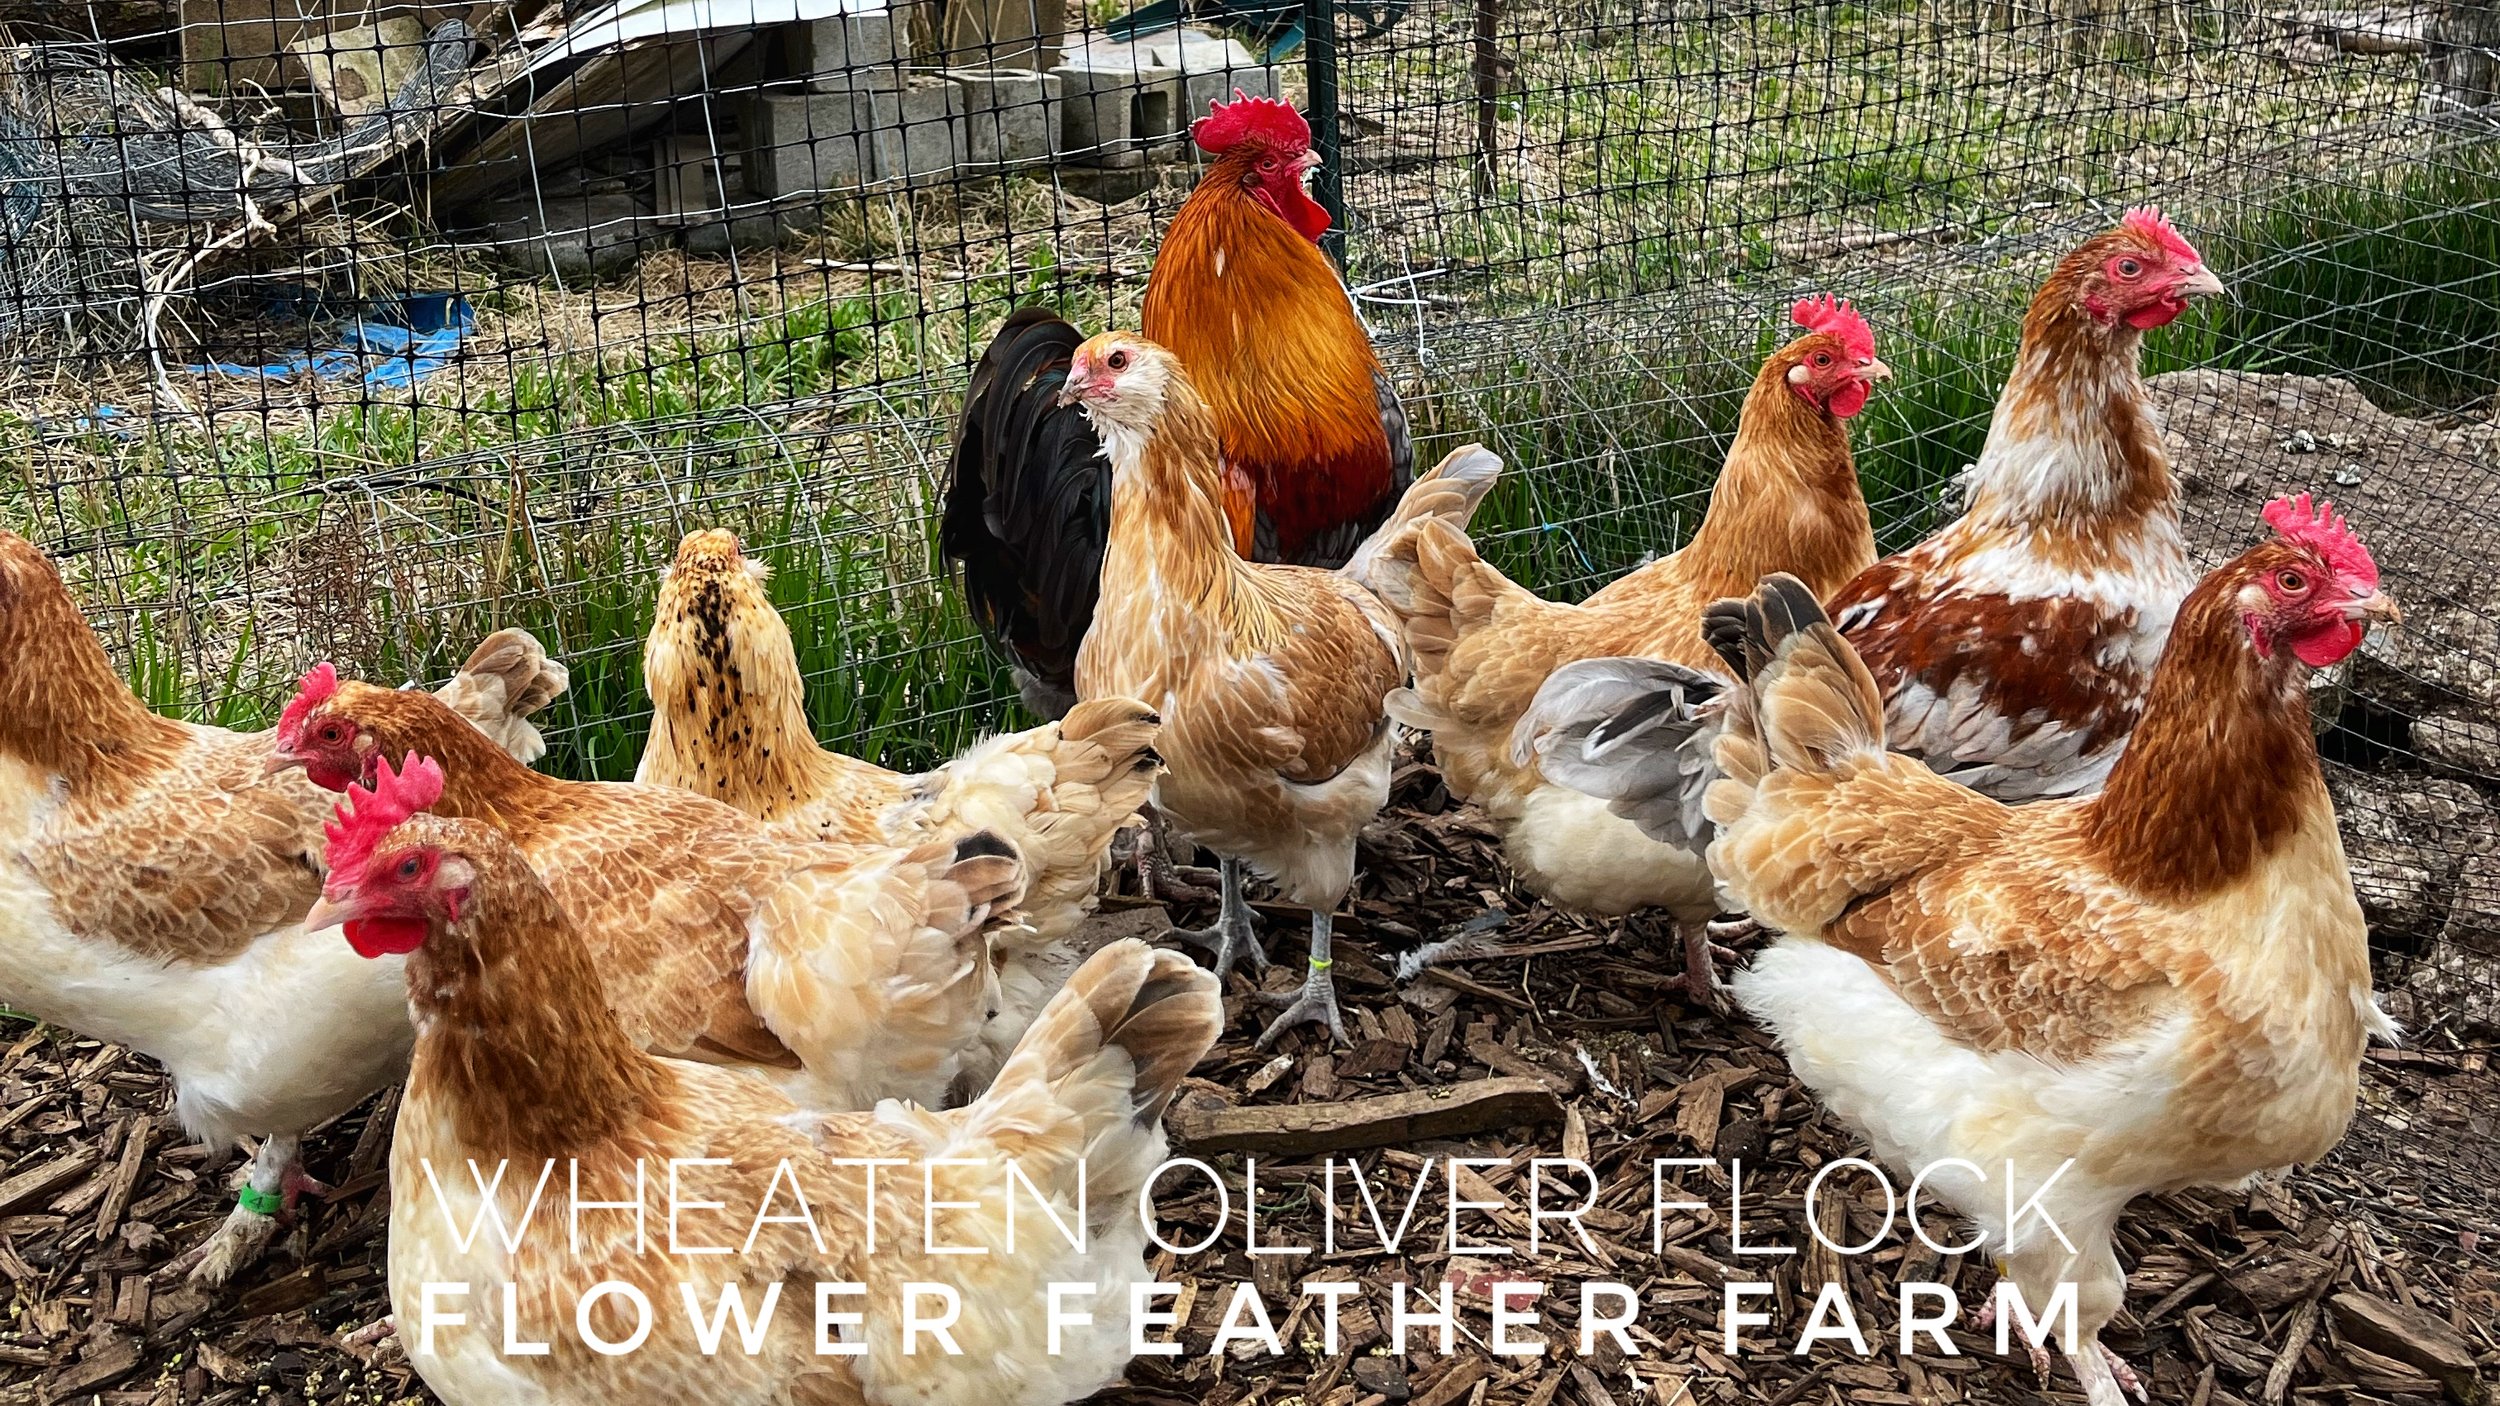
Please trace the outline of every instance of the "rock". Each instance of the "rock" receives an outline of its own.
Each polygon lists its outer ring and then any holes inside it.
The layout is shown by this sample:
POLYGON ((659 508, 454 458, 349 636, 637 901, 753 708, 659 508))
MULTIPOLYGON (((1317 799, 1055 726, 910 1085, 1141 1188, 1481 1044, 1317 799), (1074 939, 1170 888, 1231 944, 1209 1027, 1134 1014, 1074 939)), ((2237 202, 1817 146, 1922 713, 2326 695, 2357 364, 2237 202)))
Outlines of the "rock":
POLYGON ((1386 1357, 1363 1356, 1355 1359, 1350 1373, 1360 1394, 1377 1395, 1391 1403, 1400 1403, 1409 1400, 1411 1393, 1407 1372, 1396 1362, 1386 1357))
POLYGON ((588 194, 545 199, 526 198, 490 203, 484 210, 485 231, 505 261, 526 276, 581 280, 616 276, 630 269, 642 253, 646 238, 652 235, 650 207, 630 194, 588 194))
POLYGON ((2483 795, 2465 782, 2417 775, 2354 772, 2340 767, 2328 770, 2328 786, 2335 803, 2355 889, 2375 937, 2382 941, 2402 935, 2408 950, 2442 933, 2462 868, 2471 851, 2491 848, 2492 812, 2483 795))
POLYGON ((2457 891, 2441 933, 2405 982, 2405 989, 2417 1002, 2411 1025, 2446 1024, 2473 1039, 2500 1038, 2500 854, 2486 852, 2468 856, 2461 868, 2457 891))

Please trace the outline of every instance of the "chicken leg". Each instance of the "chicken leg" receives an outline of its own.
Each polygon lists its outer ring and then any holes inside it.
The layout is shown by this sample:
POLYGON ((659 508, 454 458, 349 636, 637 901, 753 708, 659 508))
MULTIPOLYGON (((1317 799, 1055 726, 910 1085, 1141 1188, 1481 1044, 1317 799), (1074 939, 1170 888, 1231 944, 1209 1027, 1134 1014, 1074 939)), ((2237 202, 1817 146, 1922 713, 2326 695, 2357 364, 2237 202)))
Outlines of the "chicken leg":
POLYGON ((1257 1041, 1259 1048, 1268 1048, 1286 1030, 1302 1023, 1325 1024, 1336 1044, 1350 1046, 1334 990, 1331 950, 1334 918, 1327 910, 1315 907, 1311 910, 1312 924, 1309 969, 1303 986, 1291 996, 1265 996, 1261 999, 1285 1005, 1285 1009, 1265 1029, 1257 1041))
POLYGON ((1221 858, 1221 890, 1219 918, 1214 926, 1198 930, 1173 929, 1170 938, 1210 953, 1209 967, 1221 982, 1228 978, 1235 963, 1245 955, 1250 959, 1254 974, 1263 974, 1271 964, 1258 940, 1253 919, 1244 894, 1246 871, 1241 861, 1229 855, 1221 858))
POLYGON ((253 1156, 237 1194, 237 1204, 225 1222, 200 1249, 190 1277, 207 1285, 223 1285, 236 1273, 260 1257, 303 1193, 326 1194, 329 1188, 304 1174, 299 1137, 275 1134, 264 1141, 253 1156))

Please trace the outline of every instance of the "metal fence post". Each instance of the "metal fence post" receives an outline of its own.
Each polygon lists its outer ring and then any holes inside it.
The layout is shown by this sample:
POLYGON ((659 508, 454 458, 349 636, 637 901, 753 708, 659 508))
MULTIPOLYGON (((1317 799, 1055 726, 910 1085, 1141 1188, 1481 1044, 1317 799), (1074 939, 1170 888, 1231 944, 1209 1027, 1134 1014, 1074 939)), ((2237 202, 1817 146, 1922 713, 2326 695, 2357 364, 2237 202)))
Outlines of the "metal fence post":
POLYGON ((1321 163, 1314 175, 1313 196, 1330 217, 1330 228, 1321 245, 1343 274, 1346 264, 1345 242, 1347 214, 1344 201, 1337 56, 1337 7, 1334 0, 1305 0, 1305 52, 1310 122, 1321 163))

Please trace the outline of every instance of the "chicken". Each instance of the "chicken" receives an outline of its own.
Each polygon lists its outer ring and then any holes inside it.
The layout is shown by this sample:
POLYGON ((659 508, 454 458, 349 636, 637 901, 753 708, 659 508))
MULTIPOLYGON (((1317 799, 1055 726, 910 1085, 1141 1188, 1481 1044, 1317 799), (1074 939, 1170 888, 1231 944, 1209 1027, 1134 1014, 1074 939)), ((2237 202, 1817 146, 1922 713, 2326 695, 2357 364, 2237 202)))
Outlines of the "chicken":
POLYGON ((1934 1171, 1926 1185, 1971 1219, 2030 1309, 2043 1312, 2059 1283, 2075 1285, 2074 1332, 2063 1345, 2095 1406, 2116 1406, 2136 1380, 2097 1338, 2124 1298, 2112 1227, 2132 1197, 2189 1186, 2226 1186, 2327 1153, 2351 1118, 2365 1038, 2394 1032, 2373 1001, 2366 935, 2312 737, 2306 678, 2356 649, 2370 620, 2394 615, 2369 554, 2338 517, 2303 498, 2270 504, 2264 517, 2281 534, 2208 575, 2182 605, 2134 737, 2100 794, 2012 807, 1943 778, 1920 759, 1889 751, 1880 684, 1798 581, 1775 576, 1751 600, 1713 608, 1711 636, 1750 680, 1722 735, 1708 809, 1721 828, 1710 859, 1753 914, 1788 933, 1730 983, 1736 999, 1773 1029, 1799 1076, 1897 1169, 1934 1171), (2036 1193, 2043 1216, 2007 1222, 2036 1193))
POLYGON ((1647 835, 1603 802, 1550 776, 1534 751, 1513 739, 1538 734, 1530 712, 1585 713, 1628 685, 1645 689, 1654 679, 1675 690, 1679 716, 1714 697, 1725 682, 1700 632, 1701 612, 1713 600, 1744 591, 1773 570, 1798 574, 1820 593, 1836 589, 1875 559, 1873 535, 1845 424, 1865 406, 1872 384, 1888 376, 1867 323, 1848 304, 1826 297, 1795 303, 1791 319, 1808 330, 1766 359, 1746 396, 1735 437, 1699 528, 1687 545, 1616 580, 1579 605, 1544 601, 1482 560, 1457 524, 1425 523, 1387 547, 1383 597, 1398 611, 1414 659, 1415 683, 1389 699, 1393 717, 1432 734, 1435 760, 1454 795, 1478 803, 1503 835, 1511 867, 1524 885, 1562 907, 1607 916, 1662 905, 1684 937, 1689 994, 1708 997, 1716 987, 1704 928, 1718 907, 1702 855, 1709 838, 1698 812, 1708 737, 1688 734, 1663 777, 1680 831, 1647 835), (1579 660, 1608 662, 1556 673, 1579 660))
MULTIPOLYGON (((1177 355, 1212 411, 1225 465, 1221 508, 1236 551, 1246 558, 1327 567, 1341 565, 1392 506, 1413 472, 1406 420, 1333 266, 1317 246, 1329 220, 1302 185, 1318 162, 1307 122, 1286 103, 1237 95, 1191 127, 1195 143, 1215 160, 1167 229, 1140 310, 1144 334, 1177 355)), ((942 554, 957 566, 975 621, 1012 661, 1025 701, 1039 716, 1058 717, 1074 701, 1076 654, 1094 615, 1110 526, 1111 481, 1093 428, 1059 399, 1080 333, 1044 309, 1028 308, 1011 315, 975 367, 952 453, 940 532, 942 554)))
POLYGON ((1892 746, 1928 760, 1953 779, 2007 801, 2096 790, 2128 743, 2179 602, 2195 584, 2178 521, 2178 491, 2138 369, 2143 332, 2174 321, 2192 297, 2223 291, 2199 254, 2156 210, 2138 210, 2061 261, 2032 300, 2014 366, 1970 478, 1964 516, 1909 551, 1875 564, 1830 601, 1833 616, 1884 688, 1892 746))
POLYGON ((825 1115, 796 1104, 755 1071, 651 1056, 607 1009, 595 946, 508 838, 492 825, 422 813, 444 788, 442 771, 424 759, 352 789, 333 828, 324 912, 365 949, 406 953, 406 998, 416 1020, 416 1050, 392 1145, 389 1285, 396 1323, 415 1369, 446 1406, 607 1406, 624 1401, 769 1406, 989 1401, 1002 1406, 1058 1406, 1109 1385, 1129 1356, 1131 1285, 1149 1282, 1139 1197, 1166 1152, 1160 1118, 1179 1081, 1211 1046, 1223 1019, 1215 981, 1182 957, 1129 941, 1106 946, 1072 976, 977 1103, 945 1114, 890 1101, 869 1112, 825 1115), (632 1327, 616 1284, 629 1286, 652 1310, 650 1335, 623 1354, 595 1351, 576 1324, 616 1344, 632 1327), (753 1325, 721 1352, 701 1345, 696 1303, 717 1331, 729 1311, 753 1325), (544 1170, 577 1209, 535 1206, 544 1170), (947 1332, 904 1337, 906 1301, 947 1332), (490 1201, 511 1234, 466 1233, 490 1201), (508 1341, 544 1341, 544 1355, 507 1355, 508 1341), (818 1319, 856 1307, 863 1319, 844 1329, 818 1319), (820 1335, 865 1349, 850 1357, 820 1347, 820 1335))
MULTIPOLYGON (((170 1070, 182 1127, 213 1149, 261 1138, 230 1218, 195 1252, 197 1277, 221 1284, 261 1253, 299 1192, 312 1186, 300 1164, 300 1136, 399 1078, 409 1050, 397 969, 340 960, 336 939, 307 932, 302 919, 319 892, 320 827, 329 799, 300 778, 265 775, 274 736, 184 723, 150 713, 119 677, 52 563, 23 537, 0 531, 0 1002, 35 1018, 141 1051, 170 1070)), ((522 631, 504 631, 486 640, 443 694, 470 709, 469 720, 534 756, 544 748, 517 708, 539 708, 563 691, 565 673, 522 631)))
POLYGON ((788 627, 764 594, 765 566, 744 556, 735 533, 716 529, 686 535, 663 582, 644 657, 644 676, 655 714, 636 780, 703 793, 786 830, 849 844, 912 846, 985 828, 1012 842, 1028 867, 1024 928, 998 934, 999 1008, 982 1037, 987 1054, 961 1077, 982 1088, 1081 955, 1068 944, 1093 908, 1112 842, 1146 800, 1157 768, 1155 714, 1135 699, 1107 698, 1076 706, 1061 722, 985 740, 935 772, 908 776, 822 748, 812 737, 797 656, 788 627))
POLYGON ((1265 967, 1243 892, 1245 868, 1256 870, 1311 913, 1310 969, 1299 993, 1261 1036, 1264 1045, 1298 1022, 1315 1021, 1345 1039, 1330 975, 1333 908, 1352 884, 1356 835, 1386 803, 1392 738, 1381 701, 1408 673, 1394 618, 1370 588, 1384 539, 1423 517, 1464 520, 1495 480, 1500 462, 1478 446, 1463 447, 1409 489, 1388 522, 1338 570, 1245 562, 1226 525, 1216 422, 1172 352, 1139 335, 1114 332, 1085 342, 1073 356, 1063 394, 1086 412, 1106 447, 1114 481, 1101 606, 1076 662, 1079 697, 1130 696, 1146 699, 1164 720, 1154 804, 1179 830, 1222 857, 1222 909, 1214 929, 1176 935, 1211 949, 1219 978, 1243 955, 1265 967))
POLYGON ((889 1095, 937 1105, 977 1053, 996 991, 988 954, 990 932, 1014 923, 1024 870, 1011 845, 985 830, 908 847, 839 845, 777 831, 719 802, 669 787, 559 780, 529 770, 487 744, 431 696, 342 680, 325 664, 308 676, 281 722, 276 758, 331 792, 373 775, 386 758, 423 753, 446 775, 440 813, 498 824, 541 872, 597 959, 619 1021, 638 1045, 668 1056, 762 1066, 799 1103, 833 1112, 864 1108, 889 1095))

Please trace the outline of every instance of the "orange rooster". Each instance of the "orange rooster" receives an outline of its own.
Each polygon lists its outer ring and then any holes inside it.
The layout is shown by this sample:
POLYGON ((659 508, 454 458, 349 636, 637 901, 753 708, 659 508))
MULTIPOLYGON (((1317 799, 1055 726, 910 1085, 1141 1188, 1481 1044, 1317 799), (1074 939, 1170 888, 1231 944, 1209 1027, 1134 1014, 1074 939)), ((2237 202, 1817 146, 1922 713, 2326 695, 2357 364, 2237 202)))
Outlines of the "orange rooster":
POLYGON ((1058 1406, 1109 1385, 1130 1355, 1132 1286, 1149 1282, 1139 1195, 1164 1155, 1161 1112, 1222 1025, 1215 980, 1179 956, 1129 941, 1105 948, 1071 976, 979 1101, 949 1114, 889 1102, 870 1113, 824 1115, 794 1103, 753 1071, 647 1055, 611 1013, 594 949, 510 839, 491 825, 422 813, 443 791, 442 772, 423 759, 351 790, 332 829, 322 920, 341 922, 364 950, 403 951, 417 1046, 392 1145, 389 1283, 395 1321, 414 1368, 446 1406, 700 1402, 710 1406, 889 1406, 941 1402, 1058 1406), (641 1297, 650 1329, 623 1353, 594 1349, 636 1337, 621 1287, 641 1297), (543 1170, 570 1209, 539 1203, 543 1170), (507 1353, 505 1344, 534 1338, 548 1346, 535 1356, 507 1353), (910 1336, 912 1317, 943 1327, 910 1336), (491 1209, 501 1229, 476 1229, 491 1209))
POLYGON ((1069 942, 1095 902, 1113 838, 1136 818, 1157 772, 1155 714, 1135 699, 1108 698, 1080 705, 1058 723, 986 739, 936 771, 908 776, 820 747, 812 736, 797 655, 788 627, 764 593, 765 565, 744 555, 735 533, 716 528, 687 534, 662 582, 643 670, 655 715, 635 780, 699 792, 793 833, 850 844, 911 846, 987 828, 1013 844, 1028 866, 1024 930, 998 934, 999 1006, 983 1038, 989 1056, 964 1070, 965 1087, 981 1088, 1082 954, 1069 942))
POLYGON ((1624 689, 1663 681, 1682 706, 1648 716, 1672 721, 1711 699, 1725 683, 1699 629, 1703 608, 1777 570, 1799 574, 1817 591, 1833 591, 1874 560, 1874 540, 1845 427, 1889 370, 1877 357, 1872 330, 1849 304, 1826 297, 1797 302, 1791 319, 1808 330, 1766 359, 1746 396, 1735 437, 1701 525, 1685 547, 1620 578, 1578 605, 1544 601, 1485 563, 1457 525, 1432 521, 1390 542, 1382 596, 1400 613, 1415 660, 1415 684, 1391 696, 1392 715, 1432 734, 1435 760, 1454 794, 1479 804, 1504 834, 1510 863, 1524 885, 1562 907, 1611 916, 1663 905, 1684 935, 1689 994, 1707 998, 1716 989, 1705 926, 1719 907, 1702 855, 1709 838, 1698 811, 1709 745, 1705 730, 1694 730, 1642 784, 1665 795, 1680 831, 1646 834, 1601 801, 1566 784, 1576 753, 1549 750, 1554 771, 1519 740, 1539 732, 1538 717, 1592 710, 1624 689), (1638 657, 1565 668, 1605 656, 1638 657))
POLYGON ((2367 939, 2312 736, 2306 680, 2358 648, 2370 620, 2395 616, 2369 553, 2333 513, 2303 498, 2270 504, 2264 518, 2281 534, 2208 575, 2180 608, 2136 732, 2100 795, 2011 807, 1941 777, 1923 761, 1888 750, 1884 699, 1876 678, 1795 578, 1773 577, 1752 600, 1712 608, 1711 636, 1748 680, 1722 734, 1708 811, 1720 827, 1711 863, 1753 914, 1788 933, 1730 983, 1736 998, 1775 1030, 1799 1076, 1897 1168, 1915 1174, 1984 1230, 1987 1248, 2036 1313, 2071 1283, 2077 1309, 2064 1348, 2095 1406, 2119 1406, 2137 1379, 2098 1338, 2125 1293, 2111 1232, 2135 1195, 2194 1186, 2225 1186, 2327 1153, 2351 1119, 2364 1040, 2394 1031, 2373 1000, 2367 939), (2036 1192, 2044 1217, 2006 1223, 2036 1192))
POLYGON ((1076 661, 1079 696, 1132 695, 1147 700, 1164 719, 1155 805, 1175 826, 1222 857, 1222 909, 1215 929, 1175 935, 1211 948, 1219 977, 1243 954, 1265 966, 1242 891, 1246 868, 1259 870, 1312 915, 1310 965, 1304 986, 1261 1038, 1262 1045, 1304 1020, 1321 1023, 1341 1042, 1345 1036, 1330 974, 1333 909, 1354 877, 1357 835, 1387 800, 1392 736, 1380 702, 1408 672, 1393 616, 1372 591, 1371 577, 1387 535, 1424 516, 1464 519, 1494 482, 1499 461, 1478 446, 1463 447, 1406 492, 1387 524, 1338 570, 1245 562, 1228 528, 1214 418, 1172 353, 1141 336, 1114 331, 1080 345, 1072 360, 1063 395, 1086 413, 1106 447, 1114 482, 1102 609, 1076 661))
MULTIPOLYGON (((1307 122, 1287 104, 1237 95, 1192 126, 1192 138, 1215 160, 1167 229, 1142 306, 1142 332, 1178 356, 1211 409, 1223 457, 1222 513, 1235 550, 1245 558, 1328 567, 1340 565, 1384 517, 1412 475, 1412 453, 1405 420, 1335 269, 1317 246, 1329 219, 1303 187, 1316 163, 1307 122)), ((1028 308, 1009 317, 973 373, 952 456, 940 535, 942 553, 957 565, 974 618, 1011 660, 1028 707, 1055 718, 1073 702, 1077 652, 1094 614, 1110 526, 1111 483, 1100 440, 1082 415, 1058 403, 1081 333, 1045 310, 1028 308)))
MULTIPOLYGON (((300 1163, 300 1136, 398 1078, 409 1050, 397 970, 340 961, 337 939, 306 929, 303 917, 318 895, 320 827, 329 799, 301 778, 265 774, 274 736, 185 723, 152 714, 119 677, 52 563, 23 537, 0 531, 0 1001, 42 1020, 133 1048, 167 1066, 176 1086, 175 1111, 187 1132, 221 1152, 252 1136, 261 1139, 229 1219, 194 1253, 197 1277, 221 1283, 263 1252, 299 1192, 313 1188, 300 1163)), ((545 749, 526 715, 564 691, 565 674, 525 632, 503 631, 483 642, 434 706, 481 750, 496 751, 484 731, 533 758, 545 749)))
POLYGON ((490 821, 505 830, 546 879, 598 956, 619 1016, 638 1043, 663 1055, 771 1066, 793 1099, 822 1110, 857 1109, 891 1095, 936 1106, 977 1054, 995 996, 989 933, 1014 921, 1024 870, 1009 844, 985 830, 907 848, 837 845, 779 832, 719 802, 668 787, 558 780, 523 768, 463 726, 432 696, 342 680, 325 664, 310 674, 282 720, 277 764, 302 767, 315 783, 334 792, 371 775, 386 758, 417 753, 436 759, 446 778, 441 813, 490 821))

